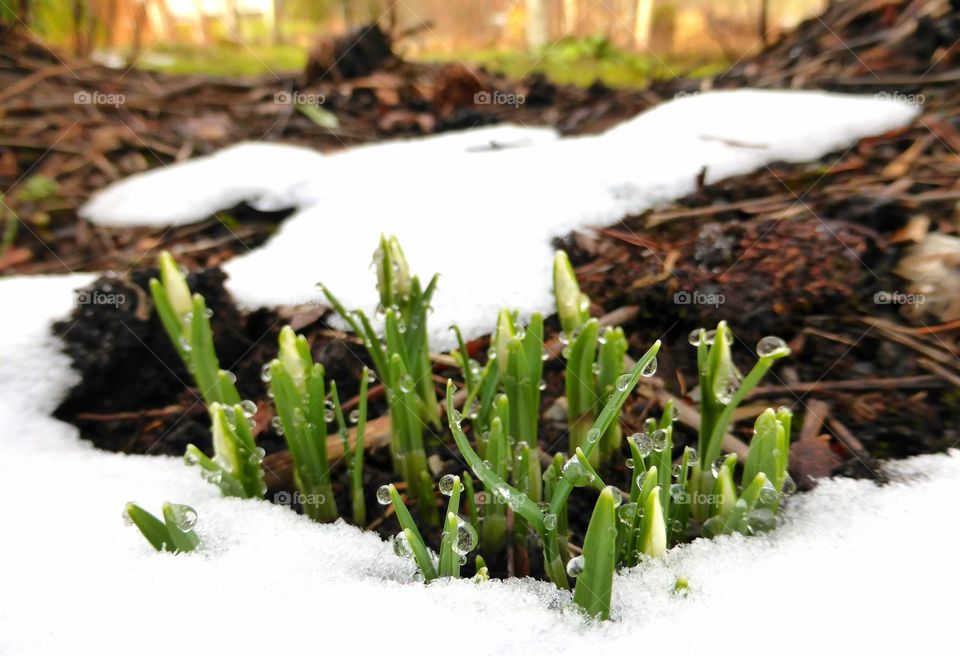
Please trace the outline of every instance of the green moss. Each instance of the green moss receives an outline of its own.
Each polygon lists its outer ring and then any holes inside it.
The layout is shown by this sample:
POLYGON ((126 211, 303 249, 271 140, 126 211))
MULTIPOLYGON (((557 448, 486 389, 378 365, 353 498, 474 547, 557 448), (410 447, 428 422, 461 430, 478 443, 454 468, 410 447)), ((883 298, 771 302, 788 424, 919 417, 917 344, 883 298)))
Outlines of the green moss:
POLYGON ((512 78, 521 78, 533 72, 541 72, 554 83, 589 86, 598 80, 608 86, 626 88, 648 86, 652 81, 680 76, 691 77, 702 77, 723 71, 729 63, 712 56, 682 56, 639 54, 620 50, 601 36, 583 39, 564 39, 534 51, 500 50, 496 49, 434 54, 424 54, 423 59, 429 61, 462 61, 484 66, 490 71, 512 78))

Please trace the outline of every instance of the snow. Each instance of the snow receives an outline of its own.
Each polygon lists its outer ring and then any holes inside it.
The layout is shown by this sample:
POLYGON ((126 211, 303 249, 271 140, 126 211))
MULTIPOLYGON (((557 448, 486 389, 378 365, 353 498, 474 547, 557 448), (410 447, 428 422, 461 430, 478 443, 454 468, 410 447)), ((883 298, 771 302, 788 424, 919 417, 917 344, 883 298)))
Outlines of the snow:
POLYGON ((315 283, 323 280, 348 306, 373 310, 377 300, 369 259, 381 232, 398 235, 413 270, 425 278, 439 271, 442 281, 435 297, 430 340, 437 349, 453 345, 447 326, 459 322, 467 339, 491 332, 499 308, 517 308, 523 316, 554 309, 550 287, 551 240, 591 226, 606 225, 693 192, 703 169, 708 183, 757 170, 776 161, 805 162, 854 145, 858 139, 904 126, 916 116, 917 108, 895 100, 807 91, 736 90, 695 94, 664 103, 599 135, 560 139, 549 129, 506 126, 368 146, 326 156, 290 146, 244 144, 201 159, 135 176, 99 192, 82 211, 84 216, 104 225, 153 225, 197 221, 246 199, 263 209, 298 208, 268 243, 227 263, 228 287, 241 304, 252 307, 325 302, 315 283))
POLYGON ((569 598, 545 583, 526 580, 480 584, 458 579, 425 586, 412 580, 412 565, 394 556, 388 543, 346 525, 316 525, 285 508, 264 501, 225 499, 176 458, 110 454, 79 440, 76 429, 49 417, 76 377, 48 329, 52 320, 66 315, 74 299, 72 290, 89 282, 89 275, 0 279, 0 424, 0 526, 0 654, 39 656, 69 653, 126 654, 195 654, 370 653, 374 650, 400 655, 446 650, 467 654, 724 653, 754 648, 785 654, 838 653, 924 653, 955 642, 953 609, 960 572, 954 563, 960 530, 947 509, 960 492, 960 453, 918 457, 885 467, 895 482, 881 489, 869 481, 841 479, 822 482, 814 492, 792 497, 785 525, 765 537, 701 540, 671 551, 665 559, 618 575, 615 584, 615 621, 601 626, 584 623, 569 606, 569 598), (186 555, 157 554, 120 516, 123 504, 131 499, 156 512, 164 499, 189 504, 198 510, 202 550, 186 555), (690 595, 680 599, 670 592, 677 575, 690 579, 690 595))

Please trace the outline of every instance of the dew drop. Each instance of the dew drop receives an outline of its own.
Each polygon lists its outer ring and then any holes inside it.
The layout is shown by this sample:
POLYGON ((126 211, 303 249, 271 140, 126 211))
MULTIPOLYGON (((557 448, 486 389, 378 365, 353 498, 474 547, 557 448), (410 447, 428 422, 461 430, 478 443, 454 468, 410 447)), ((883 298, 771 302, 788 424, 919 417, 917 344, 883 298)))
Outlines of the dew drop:
POLYGON ((680 413, 678 405, 674 404, 675 405, 671 405, 670 416, 673 421, 677 421, 679 419, 680 413))
POLYGON ((645 366, 642 372, 642 376, 647 377, 652 377, 656 373, 658 366, 658 362, 656 357, 653 357, 645 366))
POLYGON ((227 370, 221 370, 220 373, 231 383, 236 383, 237 379, 236 374, 231 371, 227 370))
POLYGON ((632 441, 636 444, 639 455, 645 458, 649 456, 653 448, 653 445, 651 439, 647 433, 636 433, 631 436, 632 441))
POLYGON ((673 477, 679 479, 682 473, 683 469, 681 463, 675 463, 672 468, 672 473, 673 477))
POLYGON ((631 380, 631 376, 628 374, 624 374, 617 379, 616 383, 616 387, 618 391, 625 391, 629 387, 631 380))
POLYGON ((622 504, 623 496, 622 491, 617 487, 609 485, 604 489, 610 493, 613 499, 615 506, 620 506, 621 502, 622 504))
POLYGON ((438 487, 441 493, 446 496, 452 496, 456 482, 454 475, 446 474, 439 480, 438 487))
POLYGON ((636 483, 639 488, 642 488, 646 477, 648 472, 644 471, 639 474, 636 478, 636 483))
POLYGON ((584 569, 584 557, 582 555, 571 558, 566 565, 566 571, 569 576, 574 578, 580 576, 584 569))
POLYGON ((412 550, 406 535, 402 530, 394 536, 393 543, 393 549, 395 554, 400 557, 407 558, 412 557, 412 550))
POLYGON ((797 487, 795 482, 791 476, 787 474, 783 482, 782 487, 782 492, 784 496, 789 496, 793 494, 797 491, 797 487))
POLYGON ((650 437, 653 450, 657 452, 661 452, 667 447, 667 436, 666 431, 659 429, 654 431, 650 437))
POLYGON ((714 478, 718 478, 722 469, 726 459, 721 456, 714 461, 711 465, 711 471, 714 477, 714 478))
POLYGON ((248 417, 253 416, 257 411, 257 407, 256 403, 251 400, 244 400, 240 403, 243 413, 248 417))
POLYGON ((601 434, 600 430, 596 428, 592 428, 586 433, 586 438, 589 443, 594 444, 600 440, 601 434))
POLYGON ((706 520, 703 525, 701 530, 704 537, 711 538, 715 537, 723 531, 724 519, 719 516, 715 516, 706 520))
POLYGON ((633 469, 634 467, 634 462, 632 458, 627 458, 625 461, 625 467, 629 469, 633 469))
POLYGON ((463 417, 461 412, 455 409, 453 409, 451 413, 450 418, 455 424, 460 425, 462 422, 463 417))
POLYGON ((700 342, 700 338, 701 328, 697 328, 689 333, 688 338, 688 343, 693 346, 699 346, 700 342))
POLYGON ((765 336, 757 344, 756 349, 757 355, 761 357, 767 357, 789 352, 789 348, 786 343, 782 338, 775 336, 765 336))
POLYGON ((477 544, 478 540, 478 534, 475 528, 467 522, 457 517, 457 534, 453 546, 454 551, 463 556, 473 550, 477 544))
POLYGON ((197 519, 197 514, 195 510, 189 506, 180 504, 171 504, 171 510, 173 511, 175 526, 181 531, 185 532, 189 531, 195 526, 197 519))
POLYGON ((715 340, 716 332, 715 330, 706 331, 703 337, 703 343, 709 346, 713 344, 715 340))
POLYGON ((771 482, 767 481, 761 488, 758 496, 758 500, 761 505, 768 506, 774 505, 778 500, 780 496, 771 482))
POLYGON ((190 342, 186 337, 182 337, 179 341, 180 349, 185 352, 189 352, 192 350, 192 346, 190 342))
POLYGON ((755 508, 747 513, 746 518, 747 527, 753 533, 765 532, 773 529, 776 524, 775 516, 772 510, 768 508, 755 508))
POLYGON ((392 501, 389 485, 383 485, 378 488, 376 493, 376 497, 378 502, 382 505, 389 505, 392 501))
POLYGON ((360 413, 359 409, 353 409, 349 415, 349 421, 354 424, 358 422, 360 417, 360 413))
POLYGON ((194 466, 199 464, 199 458, 196 454, 191 452, 187 452, 184 456, 184 461, 187 466, 194 466))
POLYGON ((556 528, 557 524, 557 518, 556 514, 549 513, 544 516, 543 522, 544 526, 548 531, 556 528))
POLYGON ((689 447, 686 448, 688 464, 693 465, 699 463, 699 455, 696 449, 689 447))
POLYGON ((622 505, 618 510, 618 516, 621 521, 628 524, 632 523, 636 515, 637 505, 636 503, 630 502, 622 505))

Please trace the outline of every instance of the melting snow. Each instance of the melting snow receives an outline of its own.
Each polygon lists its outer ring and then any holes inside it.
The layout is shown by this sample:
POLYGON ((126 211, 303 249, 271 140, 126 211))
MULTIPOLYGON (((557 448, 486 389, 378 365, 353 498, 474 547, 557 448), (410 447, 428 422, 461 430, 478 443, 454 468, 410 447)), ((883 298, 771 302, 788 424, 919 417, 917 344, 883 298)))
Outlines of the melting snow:
POLYGON ((841 653, 924 653, 955 642, 953 599, 960 583, 960 569, 954 565, 960 532, 948 509, 960 491, 960 453, 920 457, 886 467, 896 482, 881 489, 868 480, 825 480, 813 493, 792 497, 787 524, 765 537, 699 540, 672 551, 664 560, 620 574, 615 580, 615 621, 599 627, 585 624, 569 606, 569 598, 546 583, 524 580, 475 584, 462 579, 425 586, 412 580, 412 564, 394 556, 388 543, 344 524, 319 526, 283 507, 263 501, 226 499, 177 459, 104 453, 79 440, 77 430, 48 416, 76 378, 49 331, 50 321, 70 311, 74 289, 91 280, 88 275, 0 280, 0 305, 10 310, 0 328, 0 520, 0 654, 37 656, 84 652, 103 654, 270 654, 320 652, 422 654, 424 650, 504 655, 611 653, 700 654, 760 649, 782 654, 841 653), (188 555, 157 554, 121 517, 122 505, 130 499, 156 512, 164 499, 186 503, 197 509, 203 549, 188 555), (690 579, 690 595, 681 599, 670 592, 676 575, 690 579))
POLYGON ((608 224, 695 191, 697 178, 705 169, 707 182, 750 172, 776 161, 808 161, 853 145, 858 139, 903 126, 915 117, 917 109, 897 101, 817 92, 740 90, 711 92, 666 102, 600 135, 558 139, 550 129, 503 126, 408 141, 371 145, 327 156, 291 146, 246 143, 200 159, 134 176, 99 192, 81 212, 95 222, 111 225, 151 225, 197 221, 246 199, 262 209, 299 208, 267 244, 227 263, 228 287, 241 304, 253 307, 325 301, 315 283, 325 281, 348 306, 372 310, 377 300, 369 262, 381 231, 398 235, 414 271, 425 278, 439 271, 442 280, 434 302, 431 341, 439 349, 453 344, 447 327, 457 321, 468 338, 491 332, 499 308, 518 308, 522 315, 553 310, 550 290, 551 240, 579 228, 608 224))

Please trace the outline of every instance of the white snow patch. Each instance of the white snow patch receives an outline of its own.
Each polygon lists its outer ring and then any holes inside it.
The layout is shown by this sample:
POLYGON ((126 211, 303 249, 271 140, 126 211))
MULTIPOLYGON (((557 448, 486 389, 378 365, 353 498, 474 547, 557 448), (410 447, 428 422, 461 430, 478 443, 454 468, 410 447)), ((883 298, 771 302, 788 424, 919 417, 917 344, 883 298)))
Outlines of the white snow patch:
POLYGON ((105 454, 80 441, 75 429, 48 416, 76 378, 49 332, 50 321, 69 312, 75 290, 91 279, 91 275, 0 280, 0 306, 7 309, 0 327, 0 496, 0 653, 8 656, 86 653, 108 655, 343 653, 419 654, 447 650, 468 654, 695 654, 758 650, 782 654, 851 653, 923 653, 955 642, 953 603, 960 580, 955 561, 960 528, 948 508, 960 492, 960 453, 920 457, 887 466, 897 482, 881 488, 868 481, 826 480, 814 492, 791 499, 788 523, 767 537, 700 540, 671 552, 664 560, 618 575, 615 584, 616 621, 598 627, 585 624, 569 607, 568 597, 546 583, 527 580, 481 584, 453 580, 427 586, 412 581, 412 567, 375 536, 341 524, 321 526, 265 501, 225 499, 176 458, 105 454), (196 507, 204 548, 190 555, 157 554, 119 515, 128 499, 156 512, 164 499, 196 507), (685 599, 670 593, 676 575, 688 576, 692 589, 685 599))
POLYGON ((83 210, 84 217, 110 225, 194 222, 245 198, 263 207, 300 207, 266 245, 227 263, 228 287, 240 303, 250 307, 325 302, 315 283, 325 281, 347 306, 372 311, 377 299, 369 262, 381 232, 398 235, 413 269, 423 277, 441 273, 430 338, 437 349, 453 345, 447 327, 457 321, 468 338, 491 332, 499 308, 516 308, 526 317, 535 311, 551 312, 551 239, 588 226, 605 225, 695 191, 698 176, 705 168, 707 182, 747 173, 775 161, 809 161, 910 122, 918 109, 897 101, 818 92, 741 90, 710 92, 666 102, 598 136, 556 139, 553 131, 507 126, 401 142, 372 145, 325 157, 289 146, 241 145, 206 158, 136 176, 101 191, 83 210))

